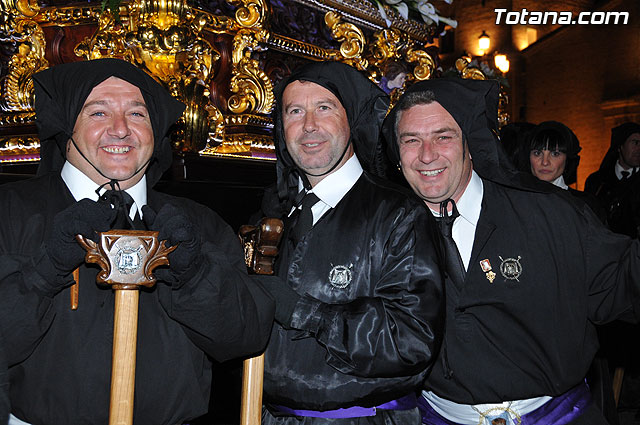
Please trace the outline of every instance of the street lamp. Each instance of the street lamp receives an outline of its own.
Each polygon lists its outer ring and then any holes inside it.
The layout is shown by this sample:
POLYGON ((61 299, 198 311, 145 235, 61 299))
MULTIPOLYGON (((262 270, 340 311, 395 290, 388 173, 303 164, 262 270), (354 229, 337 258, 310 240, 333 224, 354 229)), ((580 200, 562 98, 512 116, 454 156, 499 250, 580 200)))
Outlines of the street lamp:
POLYGON ((509 70, 510 63, 506 55, 504 54, 500 54, 496 53, 494 57, 494 62, 496 67, 504 74, 506 74, 509 70))
POLYGON ((484 55, 486 51, 488 51, 490 47, 490 38, 488 34, 483 30, 481 34, 478 39, 478 46, 480 51, 482 52, 481 55, 484 55))

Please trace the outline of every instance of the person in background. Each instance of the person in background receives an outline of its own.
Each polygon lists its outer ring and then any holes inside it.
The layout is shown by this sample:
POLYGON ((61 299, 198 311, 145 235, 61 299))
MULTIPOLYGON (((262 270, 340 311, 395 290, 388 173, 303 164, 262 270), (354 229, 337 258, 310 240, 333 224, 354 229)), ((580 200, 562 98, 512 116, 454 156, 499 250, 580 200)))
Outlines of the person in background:
POLYGON ((556 121, 546 121, 537 125, 530 133, 528 156, 530 166, 529 169, 532 174, 539 179, 553 184, 585 202, 604 224, 606 221, 606 212, 597 199, 591 194, 568 187, 577 182, 577 171, 580 160, 579 153, 581 149, 579 142, 573 131, 563 124, 556 121))
POLYGON ((612 231, 637 238, 639 234, 640 224, 640 172, 640 124, 632 122, 627 122, 612 129, 610 147, 602 161, 599 169, 588 177, 585 183, 585 192, 593 194, 600 202, 607 214, 607 223, 612 231))

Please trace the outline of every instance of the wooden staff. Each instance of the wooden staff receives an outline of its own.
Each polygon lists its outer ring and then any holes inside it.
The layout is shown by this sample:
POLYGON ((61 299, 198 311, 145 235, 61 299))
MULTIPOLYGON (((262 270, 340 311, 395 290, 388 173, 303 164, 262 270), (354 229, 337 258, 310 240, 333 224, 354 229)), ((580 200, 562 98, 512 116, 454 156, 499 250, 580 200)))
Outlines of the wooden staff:
POLYGON ((108 232, 100 233, 100 240, 98 244, 77 234, 76 238, 87 251, 85 258, 86 263, 97 263, 102 269, 95 280, 99 283, 112 285, 115 292, 114 330, 109 425, 132 425, 133 419, 138 312, 139 292, 140 286, 152 287, 156 281, 152 274, 153 269, 161 265, 169 265, 167 255, 178 247, 165 248, 165 242, 159 243, 157 237, 159 232, 122 230, 113 230, 108 232))
MULTIPOLYGON (((250 271, 259 274, 273 274, 273 263, 278 251, 278 245, 284 228, 281 220, 273 218, 263 218, 258 227, 246 225, 241 227, 239 231, 239 236, 243 244, 245 255, 245 261, 250 271)), ((258 356, 247 359, 243 363, 243 372, 240 425, 261 425, 264 364, 264 353, 258 356)))

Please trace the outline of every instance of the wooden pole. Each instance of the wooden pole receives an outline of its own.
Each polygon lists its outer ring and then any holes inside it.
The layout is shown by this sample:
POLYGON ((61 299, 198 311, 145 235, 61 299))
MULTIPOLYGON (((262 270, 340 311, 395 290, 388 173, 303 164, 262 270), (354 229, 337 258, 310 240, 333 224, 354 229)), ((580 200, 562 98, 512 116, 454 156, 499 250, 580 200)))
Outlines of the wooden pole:
POLYGON ((116 289, 115 294, 114 329, 111 386, 109 425, 130 425, 133 421, 133 411, 135 380, 136 353, 139 293, 138 289, 116 289))
POLYGON ((243 363, 243 372, 242 391, 241 408, 240 425, 260 425, 261 421, 262 409, 263 378, 264 368, 264 353, 259 356, 247 359, 243 363))
POLYGON ((109 417, 109 425, 132 425, 133 419, 138 318, 139 286, 152 287, 156 281, 152 274, 153 269, 161 265, 169 265, 168 256, 177 246, 167 248, 164 241, 158 242, 158 231, 114 230, 100 233, 100 241, 97 243, 80 235, 75 236, 77 240, 86 251, 85 262, 98 264, 102 270, 95 279, 98 283, 111 285, 115 292, 113 349, 112 356, 111 391, 109 417))

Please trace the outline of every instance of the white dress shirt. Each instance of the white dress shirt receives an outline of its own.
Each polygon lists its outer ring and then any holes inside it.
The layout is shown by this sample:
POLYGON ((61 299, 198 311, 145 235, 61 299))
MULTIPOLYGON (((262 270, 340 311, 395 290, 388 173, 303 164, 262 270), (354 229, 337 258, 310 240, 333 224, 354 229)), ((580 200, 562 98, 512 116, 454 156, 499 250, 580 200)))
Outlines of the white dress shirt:
MULTIPOLYGON (((69 189, 76 201, 86 198, 97 201, 99 197, 96 191, 99 186, 77 168, 67 161, 64 165, 61 172, 61 176, 66 185, 69 189)), ((134 202, 129 213, 131 219, 134 219, 136 210, 142 218, 142 208, 147 202, 147 196, 146 175, 143 175, 140 181, 130 188, 125 190, 129 195, 133 198, 134 202)), ((105 192, 108 188, 106 187, 101 190, 101 194, 105 192)))
MULTIPOLYGON (((493 409, 497 411, 510 409, 520 415, 528 413, 545 404, 552 397, 544 396, 525 400, 507 401, 496 404, 485 404, 473 406, 456 403, 440 397, 429 391, 423 391, 422 395, 436 412, 448 420, 461 424, 474 425, 481 423, 479 412, 484 412, 493 409)), ((454 222, 452 230, 452 236, 458 248, 466 270, 468 270, 477 225, 480 215, 484 190, 482 180, 473 170, 472 176, 468 185, 456 205, 460 215, 454 222)), ((432 211, 435 217, 440 217, 439 212, 432 211)))
MULTIPOLYGON (((327 176, 313 187, 309 192, 313 193, 321 200, 312 206, 313 222, 313 226, 328 211, 336 206, 339 202, 353 186, 360 177, 363 172, 361 165, 354 154, 344 165, 327 176)), ((299 191, 303 190, 304 186, 301 179, 299 179, 298 187, 299 191)), ((294 208, 289 215, 293 212, 294 208)))
POLYGON ((616 161, 615 167, 614 169, 617 179, 620 180, 623 178, 622 171, 630 172, 629 173, 629 175, 632 175, 638 172, 638 169, 640 169, 640 167, 633 167, 626 169, 621 165, 619 161, 616 161))
MULTIPOLYGON (((468 270, 477 224, 480 214, 483 195, 483 184, 481 178, 472 170, 472 176, 465 190, 460 198, 456 203, 460 215, 454 222, 452 229, 452 236, 455 242, 463 262, 466 271, 468 270)), ((440 217, 439 211, 430 210, 435 217, 440 217)))

